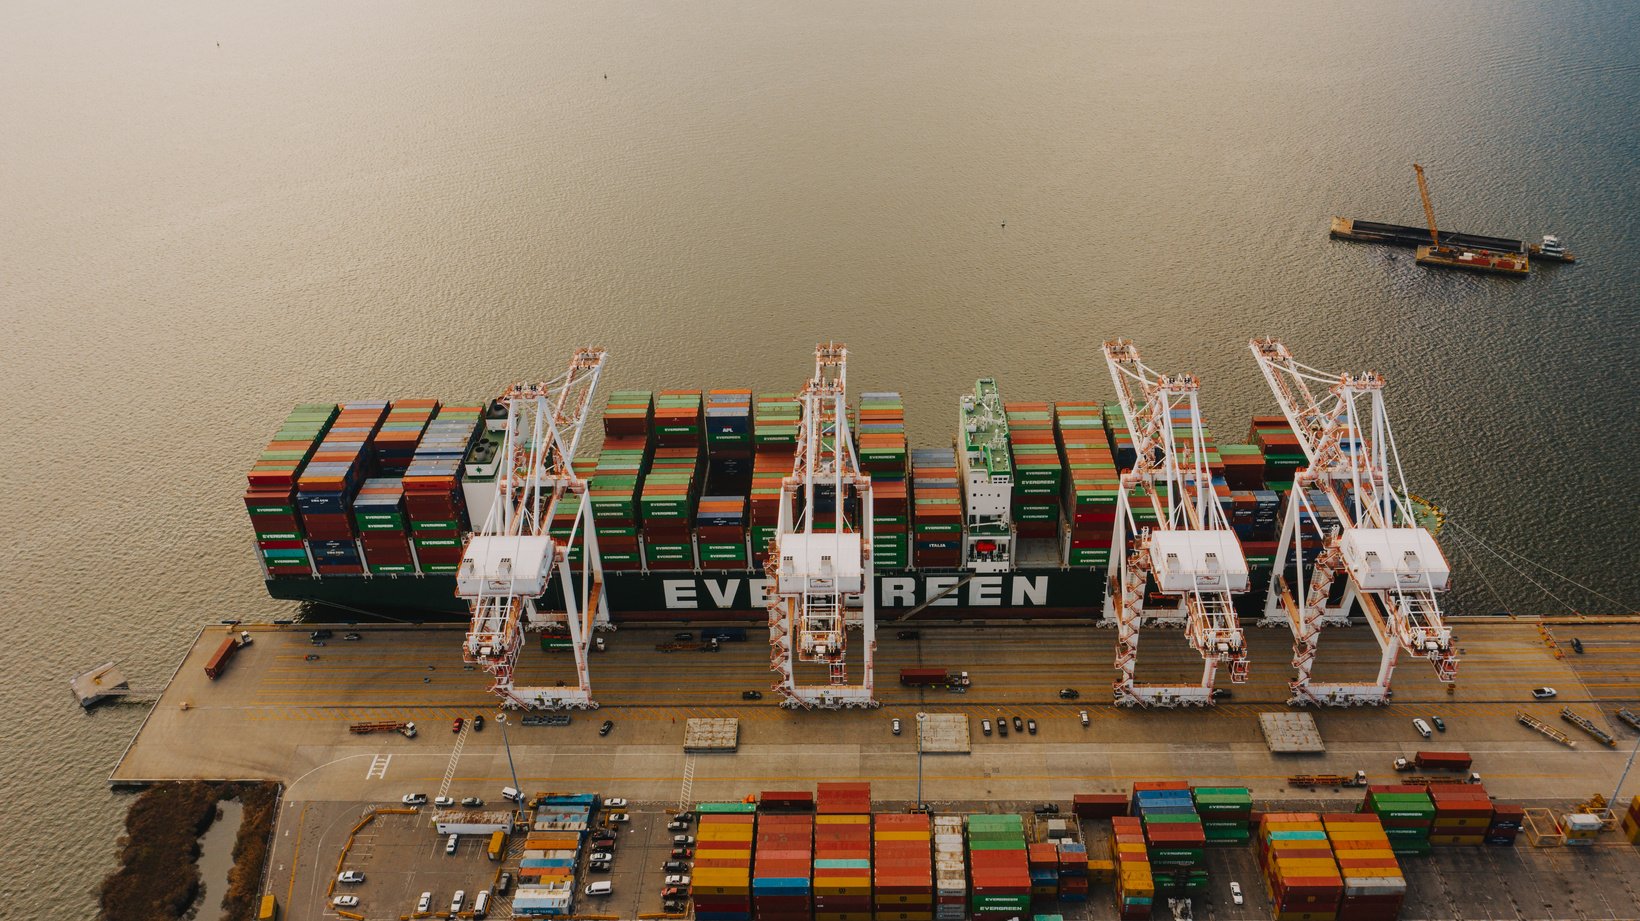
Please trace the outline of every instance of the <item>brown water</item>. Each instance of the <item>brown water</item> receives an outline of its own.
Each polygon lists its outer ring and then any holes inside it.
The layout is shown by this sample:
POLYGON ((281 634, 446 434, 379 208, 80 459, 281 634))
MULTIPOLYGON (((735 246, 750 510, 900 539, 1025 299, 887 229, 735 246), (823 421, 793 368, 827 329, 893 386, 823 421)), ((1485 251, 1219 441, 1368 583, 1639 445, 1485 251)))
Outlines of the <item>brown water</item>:
POLYGON ((16 1, 0 27, 0 377, 0 609, 15 631, 0 660, 0 700, 13 725, 0 778, 2 904, 57 917, 85 910, 111 859, 122 807, 103 780, 142 716, 135 706, 78 714, 62 688, 71 672, 114 658, 142 685, 163 679, 202 620, 291 614, 263 596, 239 497, 244 470, 292 402, 385 396, 485 397, 511 377, 554 373, 577 343, 610 347, 609 389, 678 386, 798 387, 817 338, 847 341, 855 390, 903 390, 915 442, 947 439, 958 392, 993 374, 1009 399, 1110 398, 1097 346, 1109 335, 1135 336, 1154 365, 1201 374, 1208 422, 1228 441, 1274 405, 1245 348, 1249 335, 1278 333, 1311 365, 1383 370, 1410 481, 1475 532, 1590 585, 1609 599, 1552 584, 1556 602, 1476 546, 1454 547, 1457 611, 1633 608, 1640 594, 1635 556, 1637 251, 1634 226, 1640 14, 1633 3, 1542 4, 1078 3, 314 3, 246 4, 16 1), (1428 168, 1444 226, 1519 237, 1559 231, 1585 261, 1518 281, 1419 270, 1408 252, 1327 241, 1331 214, 1417 223, 1412 161, 1428 168))

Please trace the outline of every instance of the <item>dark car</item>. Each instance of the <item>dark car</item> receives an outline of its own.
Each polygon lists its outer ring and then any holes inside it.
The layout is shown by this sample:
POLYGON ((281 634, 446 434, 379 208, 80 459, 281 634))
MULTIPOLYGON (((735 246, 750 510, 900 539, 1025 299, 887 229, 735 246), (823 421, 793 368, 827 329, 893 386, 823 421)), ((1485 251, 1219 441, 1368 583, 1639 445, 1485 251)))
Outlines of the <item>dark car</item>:
POLYGON ((590 872, 609 872, 612 868, 612 861, 606 860, 595 860, 588 862, 587 867, 590 872))
POLYGON ((1445 732, 1447 727, 1443 719, 1437 716, 1431 717, 1431 723, 1433 724, 1437 731, 1445 732))
POLYGON ((605 849, 613 849, 616 845, 617 840, 613 832, 602 832, 592 837, 590 844, 594 850, 605 849))
POLYGON ((1581 640, 1577 638, 1572 638, 1571 644, 1575 652, 1579 654, 1583 654, 1585 650, 1581 640))
POLYGON ((902 640, 911 640, 920 638, 920 631, 914 630, 901 630, 896 633, 896 638, 902 640))
POLYGON ((599 731, 599 736, 607 736, 615 726, 612 720, 605 720, 601 725, 599 731))
POLYGON ((472 728, 474 732, 482 731, 485 723, 485 718, 481 715, 475 715, 472 719, 472 728))
POLYGON ((674 634, 674 640, 680 642, 689 642, 695 638, 691 632, 679 632, 674 634))
POLYGON ((1012 717, 1012 723, 1014 731, 1022 731, 1024 727, 1021 718, 1016 715, 1012 717))
POLYGON ((742 700, 761 700, 763 696, 761 692, 756 690, 742 691, 742 700))
POLYGON ((1006 717, 997 718, 996 724, 998 735, 1002 737, 1008 736, 1009 732, 1009 725, 1006 717))
POLYGON ((673 821, 692 822, 695 817, 693 812, 686 811, 675 814, 672 818, 673 821))
POLYGON ((684 873, 689 871, 689 865, 682 861, 672 860, 663 863, 663 871, 670 873, 684 873))
POLYGON ((1215 688, 1212 692, 1212 699, 1216 700, 1229 699, 1233 697, 1232 693, 1229 689, 1223 688, 1215 688))
POLYGON ((1059 691, 1059 698, 1067 700, 1074 700, 1079 698, 1079 691, 1074 688, 1064 688, 1059 691))
POLYGON ((452 723, 452 732, 459 734, 463 728, 464 722, 463 718, 459 717, 455 717, 452 723))
POLYGON ((310 640, 323 640, 331 638, 334 635, 332 630, 326 629, 319 629, 310 632, 310 640))
POLYGON ((1038 729, 1036 721, 1033 719, 1027 720, 1027 729, 1030 734, 1037 734, 1038 729))

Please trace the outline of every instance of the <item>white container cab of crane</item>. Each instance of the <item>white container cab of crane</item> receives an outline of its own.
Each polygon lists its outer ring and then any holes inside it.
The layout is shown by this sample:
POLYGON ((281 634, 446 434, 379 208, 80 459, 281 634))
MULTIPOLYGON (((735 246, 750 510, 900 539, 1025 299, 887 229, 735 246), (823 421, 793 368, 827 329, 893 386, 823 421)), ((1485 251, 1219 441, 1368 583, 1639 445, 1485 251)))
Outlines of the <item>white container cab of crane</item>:
POLYGON ((833 592, 841 594, 857 594, 863 591, 863 569, 861 553, 861 536, 857 533, 836 534, 788 534, 779 536, 780 566, 778 570, 777 594, 809 592, 833 592))
POLYGON ((1450 568, 1433 536, 1422 528, 1357 528, 1346 531, 1342 537, 1341 546, 1345 564, 1356 583, 1366 590, 1416 589, 1446 590, 1449 584, 1450 568))
POLYGON ((1150 535, 1151 549, 1158 585, 1161 591, 1171 593, 1194 591, 1246 591, 1249 584, 1249 571, 1238 540, 1233 532, 1213 531, 1165 531, 1153 530, 1150 535))
POLYGON ((545 592, 555 551, 554 542, 550 537, 527 535, 508 536, 474 535, 469 542, 457 573, 457 594, 466 597, 475 597, 481 594, 538 597, 545 592))

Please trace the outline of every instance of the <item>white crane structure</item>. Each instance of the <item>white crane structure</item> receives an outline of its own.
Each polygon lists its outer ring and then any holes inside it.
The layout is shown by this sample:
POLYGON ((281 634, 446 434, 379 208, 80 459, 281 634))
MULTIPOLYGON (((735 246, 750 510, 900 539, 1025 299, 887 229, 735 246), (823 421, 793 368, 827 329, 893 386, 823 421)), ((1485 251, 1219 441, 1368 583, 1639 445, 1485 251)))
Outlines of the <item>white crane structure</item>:
POLYGON ((1132 340, 1118 339, 1104 343, 1104 355, 1137 453, 1134 468, 1121 477, 1103 616, 1117 627, 1115 703, 1130 706, 1210 706, 1214 701, 1214 684, 1219 664, 1228 663, 1232 682, 1245 682, 1249 664, 1244 634, 1233 606, 1233 594, 1247 590, 1249 577, 1244 554, 1213 489, 1198 398, 1199 382, 1192 374, 1161 374, 1144 365, 1132 340), (1145 623, 1183 626, 1190 645, 1202 655, 1204 666, 1200 685, 1170 686, 1136 684, 1140 627, 1145 623), (1140 526, 1131 505, 1135 498, 1150 505, 1154 522, 1140 526), (1151 579, 1168 601, 1164 607, 1147 607, 1147 586, 1151 579), (1188 425, 1188 442, 1181 445, 1175 424, 1188 425))
POLYGON ((1291 705, 1383 705, 1389 700, 1391 674, 1401 649, 1430 660, 1440 681, 1455 681, 1457 660, 1450 629, 1444 624, 1436 593, 1448 589, 1451 569, 1432 535, 1417 523, 1383 400, 1384 379, 1375 372, 1333 374, 1298 363, 1279 339, 1253 339, 1249 345, 1306 457, 1307 466, 1296 473, 1276 554, 1262 625, 1288 624, 1295 635, 1291 705), (1316 684, 1311 677, 1323 626, 1347 626, 1351 609, 1358 603, 1382 650, 1374 684, 1316 684), (1305 586, 1303 560, 1306 539, 1318 548, 1309 585, 1305 586), (1290 585, 1284 572, 1291 550, 1298 561, 1296 583, 1290 585), (1337 604, 1331 603, 1339 579, 1347 580, 1337 604), (1322 511, 1330 513, 1337 523, 1322 530, 1322 511))
POLYGON ((608 609, 587 481, 575 474, 573 459, 589 415, 591 400, 607 356, 603 348, 578 348, 563 375, 548 382, 514 384, 498 400, 507 410, 494 502, 485 521, 468 539, 457 574, 457 594, 468 602, 472 618, 463 649, 465 662, 478 664, 495 676, 491 690, 502 696, 505 706, 526 709, 594 708, 587 657, 594 629, 609 626, 608 609), (576 686, 520 687, 514 685, 514 672, 527 632, 567 626, 577 673, 576 686), (560 503, 573 495, 579 503, 569 535, 560 541, 549 536, 549 526, 560 503), (553 612, 542 607, 555 571, 565 609, 553 612), (571 557, 577 546, 581 549, 579 566, 572 566, 571 557))
POLYGON ((875 604, 871 478, 860 470, 847 422, 846 346, 828 342, 816 347, 814 376, 799 394, 800 422, 792 475, 783 480, 777 527, 766 566, 772 670, 780 677, 774 687, 782 696, 783 708, 819 708, 874 707, 875 604), (858 682, 850 684, 846 659, 848 628, 860 627, 863 662, 858 682), (819 663, 829 670, 829 683, 818 686, 797 683, 796 663, 819 663), (858 499, 857 521, 848 520, 846 499, 851 488, 858 499), (821 508, 816 494, 830 492, 830 508, 821 508))

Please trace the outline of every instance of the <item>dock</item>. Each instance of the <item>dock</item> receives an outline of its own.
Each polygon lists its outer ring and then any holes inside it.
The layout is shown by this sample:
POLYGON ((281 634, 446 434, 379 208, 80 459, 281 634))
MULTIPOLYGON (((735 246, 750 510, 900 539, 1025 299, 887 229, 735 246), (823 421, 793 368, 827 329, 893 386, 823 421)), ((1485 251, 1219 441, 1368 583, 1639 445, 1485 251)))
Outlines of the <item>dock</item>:
MULTIPOLYGON (((1330 236, 1335 239, 1383 244, 1415 249, 1431 245, 1428 227, 1399 225, 1334 216, 1331 220, 1330 236)), ((1541 243, 1528 243, 1523 240, 1442 230, 1440 237, 1443 245, 1453 248, 1495 253, 1524 255, 1532 259, 1571 263, 1577 260, 1570 251, 1545 252, 1541 243)))

